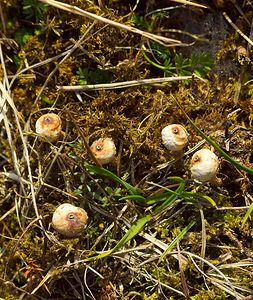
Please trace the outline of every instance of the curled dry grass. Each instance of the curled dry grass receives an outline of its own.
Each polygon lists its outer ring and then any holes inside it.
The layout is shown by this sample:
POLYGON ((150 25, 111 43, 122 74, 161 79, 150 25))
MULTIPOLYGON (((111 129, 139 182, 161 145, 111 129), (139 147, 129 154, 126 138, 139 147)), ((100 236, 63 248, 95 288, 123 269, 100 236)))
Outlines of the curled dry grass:
MULTIPOLYGON (((252 235, 250 214, 245 216, 247 209, 252 208, 252 182, 247 170, 252 168, 252 103, 249 83, 245 86, 239 71, 250 81, 248 72, 252 65, 241 69, 235 58, 231 63, 231 51, 226 45, 232 38, 234 45, 245 42, 228 29, 217 54, 215 68, 206 80, 193 76, 171 77, 167 78, 149 65, 142 56, 141 39, 149 46, 150 40, 176 46, 186 46, 186 42, 181 43, 176 36, 169 37, 137 29, 118 13, 113 15, 113 6, 105 11, 91 3, 80 4, 81 8, 51 0, 42 0, 50 5, 50 11, 44 25, 45 34, 16 46, 12 33, 7 30, 8 6, 1 5, 1 18, 5 35, 2 40, 10 39, 9 48, 0 43, 1 77, 0 90, 1 154, 0 192, 1 264, 0 289, 3 299, 88 299, 224 299, 228 297, 243 299, 252 295, 252 235), (222 160, 219 177, 223 180, 223 186, 200 185, 191 181, 188 167, 191 154, 206 143, 201 132, 197 133, 185 113, 196 125, 221 146, 222 151, 245 165, 246 169, 237 169, 233 161, 222 160), (50 223, 55 206, 67 202, 86 208, 89 216, 89 222, 85 235, 79 239, 64 239, 53 230, 50 223), (106 167, 115 175, 95 173, 95 168, 87 168, 87 163, 94 163, 87 147, 100 136, 111 136, 117 145, 117 164, 106 167), (182 159, 177 161, 161 144, 160 130, 169 123, 183 123, 191 135, 189 145, 182 159), (35 121, 43 112, 57 112, 63 119, 65 138, 55 145, 41 142, 34 132, 35 121), (108 65, 114 82, 79 86, 76 70, 85 65, 94 70, 94 64, 105 70, 108 65), (232 64, 226 75, 220 71, 226 61, 232 64), (15 67, 12 59, 17 55, 21 61, 19 68, 15 67), (92 21, 83 19, 87 15, 92 21)), ((242 31, 250 27, 245 20, 253 17, 247 13, 236 26, 242 31)), ((199 7, 202 16, 209 13, 200 2, 199 7)), ((238 15, 238 4, 233 11, 233 17, 238 15)), ((183 1, 191 7, 194 3, 183 1)))

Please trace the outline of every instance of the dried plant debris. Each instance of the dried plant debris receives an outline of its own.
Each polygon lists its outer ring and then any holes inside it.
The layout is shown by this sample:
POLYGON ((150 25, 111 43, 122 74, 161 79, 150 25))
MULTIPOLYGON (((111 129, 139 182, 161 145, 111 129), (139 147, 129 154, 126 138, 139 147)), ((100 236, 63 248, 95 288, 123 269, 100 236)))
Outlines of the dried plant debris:
POLYGON ((0 4, 0 123, 0 299, 74 299, 125 300, 180 299, 251 299, 253 284, 252 219, 253 133, 252 129, 253 111, 252 42, 253 7, 250 1, 149 1, 107 1, 3 0, 0 4), (179 128, 185 134, 177 152, 167 145, 174 137, 178 138, 179 128), (105 142, 109 142, 110 158, 104 158, 105 142), (176 126, 166 138, 162 129, 176 126), (201 149, 209 154, 200 158, 201 149), (216 164, 210 167, 210 156, 216 164), (52 124, 54 117, 59 125, 52 124))

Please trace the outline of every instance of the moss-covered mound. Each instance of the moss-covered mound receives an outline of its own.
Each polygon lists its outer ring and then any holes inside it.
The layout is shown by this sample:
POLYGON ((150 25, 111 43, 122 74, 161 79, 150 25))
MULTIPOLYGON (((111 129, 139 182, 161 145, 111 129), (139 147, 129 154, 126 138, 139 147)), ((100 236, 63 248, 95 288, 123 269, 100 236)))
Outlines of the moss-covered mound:
MULTIPOLYGON (((253 158, 252 153, 253 79, 252 75, 253 7, 251 1, 197 1, 183 4, 179 1, 122 1, 118 0, 96 1, 64 0, 64 3, 51 0, 3 0, 0 4, 0 108, 0 299, 75 299, 124 300, 155 299, 251 299, 253 284, 252 224, 251 213, 253 205, 252 190, 253 158), (62 202, 85 208, 89 217, 84 234, 70 239, 57 232, 51 225, 53 212, 62 202), (190 163, 193 153, 204 147, 211 149, 219 158, 218 185, 208 182, 199 182, 191 179, 190 163), (188 143, 182 152, 177 153, 167 150, 162 142, 161 129, 172 123, 183 125, 189 134, 188 143), (41 137, 36 131, 36 120, 45 113, 56 113, 62 120, 60 139, 56 141, 41 137), (88 147, 95 141, 108 136, 114 141, 117 152, 113 161, 102 168, 88 147), (193 124, 220 146, 211 147, 193 124)), ((71 211, 66 217, 70 230, 79 217, 71 211)))

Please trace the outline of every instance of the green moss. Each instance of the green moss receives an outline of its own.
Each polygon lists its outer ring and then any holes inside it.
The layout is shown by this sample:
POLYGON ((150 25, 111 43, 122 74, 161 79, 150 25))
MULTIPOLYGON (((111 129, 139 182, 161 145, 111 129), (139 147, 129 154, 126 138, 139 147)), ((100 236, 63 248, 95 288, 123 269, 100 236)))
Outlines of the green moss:
POLYGON ((191 300, 212 300, 210 299, 225 300, 227 298, 226 295, 227 294, 223 291, 216 289, 212 291, 213 290, 207 289, 209 290, 201 290, 195 295, 190 297, 191 300))
POLYGON ((159 295, 155 292, 155 293, 150 294, 152 295, 148 295, 145 293, 142 294, 142 299, 145 300, 156 300, 160 299, 159 295))

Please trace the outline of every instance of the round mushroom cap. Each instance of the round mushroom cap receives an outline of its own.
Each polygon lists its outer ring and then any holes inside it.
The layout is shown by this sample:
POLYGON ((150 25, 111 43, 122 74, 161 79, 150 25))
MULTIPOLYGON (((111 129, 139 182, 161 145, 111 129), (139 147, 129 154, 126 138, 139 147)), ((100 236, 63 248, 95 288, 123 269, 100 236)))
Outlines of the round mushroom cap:
POLYGON ((87 223, 88 218, 87 214, 85 210, 81 208, 68 203, 64 203, 57 207, 53 214, 52 221, 52 225, 55 230, 66 237, 73 238, 80 236, 83 233, 87 223))
POLYGON ((59 140, 62 133, 62 123, 60 117, 56 114, 52 113, 48 113, 43 115, 37 120, 35 125, 36 133, 40 135, 43 138, 45 138, 52 142, 59 140))
POLYGON ((216 176, 218 172, 219 166, 219 160, 217 156, 211 150, 207 149, 202 149, 198 151, 193 154, 190 165, 191 174, 191 178, 194 179, 204 182, 212 181, 216 176))
POLYGON ((178 124, 171 124, 162 129, 161 133, 162 135, 162 139, 163 143, 168 150, 173 151, 181 151, 187 145, 188 141, 188 137, 189 135, 186 130, 182 125, 178 124))
POLYGON ((107 164, 112 162, 116 154, 116 147, 112 139, 110 138, 101 138, 93 142, 90 148, 91 151, 97 160, 101 165, 107 164))

